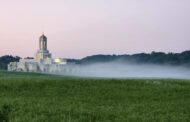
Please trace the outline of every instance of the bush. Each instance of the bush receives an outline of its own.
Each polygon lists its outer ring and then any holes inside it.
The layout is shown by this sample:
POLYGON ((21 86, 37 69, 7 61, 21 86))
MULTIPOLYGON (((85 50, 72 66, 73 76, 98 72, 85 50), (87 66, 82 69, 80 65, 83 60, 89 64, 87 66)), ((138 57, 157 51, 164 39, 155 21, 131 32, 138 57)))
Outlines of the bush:
POLYGON ((10 105, 5 105, 7 104, 3 105, 0 111, 0 122, 9 122, 9 117, 11 110, 11 109, 10 105))

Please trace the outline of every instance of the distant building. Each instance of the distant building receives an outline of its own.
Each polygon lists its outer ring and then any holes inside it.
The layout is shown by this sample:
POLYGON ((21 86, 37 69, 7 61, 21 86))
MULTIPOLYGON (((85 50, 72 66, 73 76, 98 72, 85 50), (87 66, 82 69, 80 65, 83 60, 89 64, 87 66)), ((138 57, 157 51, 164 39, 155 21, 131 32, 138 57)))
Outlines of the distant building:
POLYGON ((11 71, 16 71, 33 72, 52 73, 71 73, 74 67, 72 64, 72 66, 68 64, 66 59, 60 58, 53 59, 51 53, 48 51, 47 46, 47 37, 43 34, 39 39, 39 49, 36 54, 34 59, 30 58, 24 59, 20 59, 20 61, 18 62, 11 62, 8 66, 8 70, 11 71))

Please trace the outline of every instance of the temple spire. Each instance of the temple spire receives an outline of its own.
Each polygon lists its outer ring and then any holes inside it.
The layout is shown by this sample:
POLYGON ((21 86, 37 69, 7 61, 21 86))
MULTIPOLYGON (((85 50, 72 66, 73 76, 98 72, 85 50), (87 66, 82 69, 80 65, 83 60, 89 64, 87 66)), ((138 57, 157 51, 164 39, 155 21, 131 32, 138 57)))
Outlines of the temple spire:
POLYGON ((40 50, 47 50, 47 37, 43 34, 44 35, 40 36, 39 40, 39 44, 40 50))
POLYGON ((46 59, 47 58, 51 58, 51 54, 49 52, 47 48, 47 38, 44 34, 44 32, 42 32, 42 34, 39 39, 39 49, 36 55, 36 60, 46 59))

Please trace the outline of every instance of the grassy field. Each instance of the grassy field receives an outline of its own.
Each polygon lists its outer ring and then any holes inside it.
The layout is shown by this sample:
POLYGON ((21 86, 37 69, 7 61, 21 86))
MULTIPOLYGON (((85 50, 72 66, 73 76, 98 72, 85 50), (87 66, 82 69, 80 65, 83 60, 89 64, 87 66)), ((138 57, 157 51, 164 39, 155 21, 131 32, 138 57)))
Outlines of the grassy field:
POLYGON ((3 117, 11 122, 190 122, 190 81, 186 80, 141 80, 103 79, 83 78, 71 77, 51 76, 39 74, 11 73, 0 71, 0 105, 1 109, 0 114, 0 122, 2 122, 3 117))

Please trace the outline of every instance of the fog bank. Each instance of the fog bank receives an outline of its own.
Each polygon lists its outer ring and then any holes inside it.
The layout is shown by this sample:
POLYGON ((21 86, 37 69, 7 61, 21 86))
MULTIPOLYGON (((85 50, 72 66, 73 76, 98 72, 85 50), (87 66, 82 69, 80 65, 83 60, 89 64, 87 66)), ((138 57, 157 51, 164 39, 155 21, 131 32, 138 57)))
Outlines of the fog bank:
POLYGON ((186 68, 187 67, 173 66, 154 65, 137 64, 111 63, 99 63, 95 64, 80 66, 75 67, 74 70, 66 75, 76 76, 87 77, 94 77, 113 78, 163 78, 182 79, 190 79, 190 69, 186 68))

